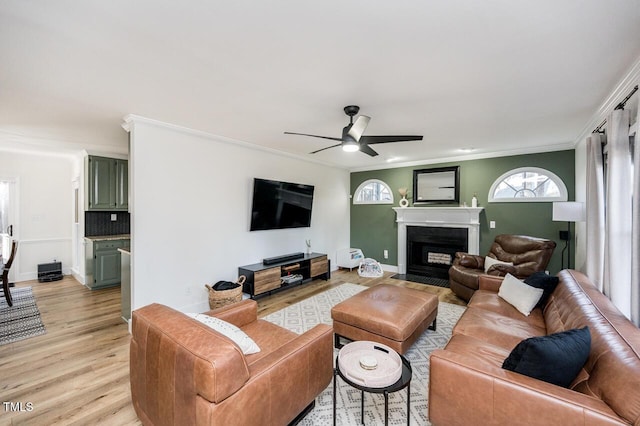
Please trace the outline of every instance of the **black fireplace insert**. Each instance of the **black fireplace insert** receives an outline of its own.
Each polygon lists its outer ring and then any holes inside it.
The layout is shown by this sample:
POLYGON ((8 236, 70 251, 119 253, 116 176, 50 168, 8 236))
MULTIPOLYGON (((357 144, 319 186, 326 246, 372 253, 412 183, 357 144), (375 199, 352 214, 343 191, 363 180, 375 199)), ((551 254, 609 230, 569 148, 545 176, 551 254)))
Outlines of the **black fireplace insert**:
POLYGON ((448 271, 455 257, 455 253, 459 251, 466 252, 468 249, 468 230, 464 228, 436 227, 417 226, 407 226, 407 274, 413 274, 417 275, 447 279, 448 277, 448 271))

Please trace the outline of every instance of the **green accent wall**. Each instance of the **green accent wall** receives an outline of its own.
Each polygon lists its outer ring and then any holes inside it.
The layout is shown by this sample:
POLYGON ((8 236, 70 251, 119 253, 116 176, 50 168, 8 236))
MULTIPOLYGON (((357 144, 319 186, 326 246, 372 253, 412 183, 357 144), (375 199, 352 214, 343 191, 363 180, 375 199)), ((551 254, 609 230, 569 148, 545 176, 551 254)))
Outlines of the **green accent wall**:
MULTIPOLYGON (((570 200, 575 200, 575 150, 562 151, 432 164, 399 168, 351 173, 350 192, 352 196, 359 185, 367 179, 379 179, 388 184, 393 191, 394 205, 355 205, 351 202, 351 247, 361 248, 366 257, 374 258, 384 264, 397 265, 397 227, 393 207, 398 207, 400 198, 397 188, 405 187, 409 189, 408 197, 412 207, 413 185, 413 170, 450 166, 460 166, 460 205, 465 202, 470 206, 473 195, 477 195, 479 207, 484 208, 480 216, 480 255, 486 255, 497 234, 515 234, 526 235, 554 240, 558 244, 548 267, 551 274, 556 274, 561 268, 561 253, 566 244, 558 238, 559 231, 568 229, 566 222, 552 222, 552 202, 502 203, 488 203, 488 193, 491 186, 497 178, 510 170, 522 167, 540 167, 555 173, 566 185, 570 200), (496 221, 496 229, 489 229, 489 221, 496 221), (385 249, 389 251, 389 259, 384 259, 383 254, 385 249)), ((575 255, 575 244, 572 243, 572 255, 575 255)))

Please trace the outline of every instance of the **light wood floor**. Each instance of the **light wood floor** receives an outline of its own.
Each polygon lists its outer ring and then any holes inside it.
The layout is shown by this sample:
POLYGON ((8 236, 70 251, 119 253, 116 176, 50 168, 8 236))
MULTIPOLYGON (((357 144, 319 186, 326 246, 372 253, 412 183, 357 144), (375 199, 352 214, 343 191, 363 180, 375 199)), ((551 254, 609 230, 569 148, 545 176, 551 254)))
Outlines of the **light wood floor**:
MULTIPOLYGON (((31 286, 47 332, 43 335, 6 345, 0 346, 0 398, 2 402, 23 403, 23 411, 9 411, 4 403, 0 408, 0 425, 74 425, 102 424, 111 425, 140 425, 131 403, 129 384, 129 335, 127 326, 120 317, 120 287, 93 291, 89 290, 70 277, 66 277, 61 281, 41 284, 36 281, 17 283, 18 287, 31 286), (27 402, 33 407, 30 412, 27 408, 27 402)), ((415 288, 437 294, 441 301, 465 305, 448 289, 391 279, 388 272, 383 278, 370 279, 360 278, 355 271, 334 271, 329 281, 318 280, 259 300, 259 315, 263 316, 333 287, 348 282, 369 286, 385 283, 415 288)))

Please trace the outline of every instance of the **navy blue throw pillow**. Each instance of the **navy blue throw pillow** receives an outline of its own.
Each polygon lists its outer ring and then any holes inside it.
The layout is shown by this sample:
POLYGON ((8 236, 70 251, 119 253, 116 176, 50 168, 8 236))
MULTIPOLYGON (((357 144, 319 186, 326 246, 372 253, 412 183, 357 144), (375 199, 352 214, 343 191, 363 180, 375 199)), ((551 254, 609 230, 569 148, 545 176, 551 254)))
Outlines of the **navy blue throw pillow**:
POLYGON ((554 276, 549 275, 544 272, 540 271, 534 273, 524 280, 525 283, 533 287, 543 289, 543 294, 536 306, 544 309, 549 297, 554 290, 557 286, 559 282, 559 278, 554 276))
POLYGON ((524 340, 517 345, 503 363, 502 368, 554 384, 568 388, 581 370, 588 358, 591 344, 591 335, 587 326, 581 329, 574 329, 545 336, 535 337, 524 340))

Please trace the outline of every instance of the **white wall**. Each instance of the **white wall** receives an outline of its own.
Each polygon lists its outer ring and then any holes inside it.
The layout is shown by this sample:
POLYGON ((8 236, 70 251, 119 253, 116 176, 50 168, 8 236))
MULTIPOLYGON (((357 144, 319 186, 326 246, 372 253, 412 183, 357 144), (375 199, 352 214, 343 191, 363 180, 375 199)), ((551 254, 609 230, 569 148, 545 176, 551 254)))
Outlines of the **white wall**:
POLYGON ((311 239, 313 251, 328 253, 334 270, 336 249, 349 247, 349 176, 348 171, 308 162, 197 132, 134 117, 129 123, 131 131, 130 163, 132 240, 132 309, 154 302, 162 303, 184 311, 202 311, 208 309, 208 295, 204 285, 221 280, 236 280, 239 266, 261 262, 262 258, 306 250, 305 239, 311 239), (249 227, 253 177, 260 177, 315 185, 311 228, 250 232, 249 227))
POLYGON ((73 161, 71 157, 19 153, 2 151, 0 155, 0 176, 5 177, 15 177, 18 182, 18 214, 17 223, 14 229, 14 236, 19 242, 16 260, 12 268, 13 278, 17 281, 37 279, 37 264, 50 262, 55 259, 62 262, 63 273, 69 274, 72 263, 72 185, 73 161))
POLYGON ((76 209, 75 191, 77 188, 77 207, 78 211, 77 224, 75 221, 75 211, 72 211, 72 220, 71 224, 72 230, 72 262, 71 273, 81 284, 85 285, 85 250, 86 242, 84 238, 84 214, 85 190, 84 161, 84 152, 79 152, 73 158, 72 181, 72 210, 76 209))

